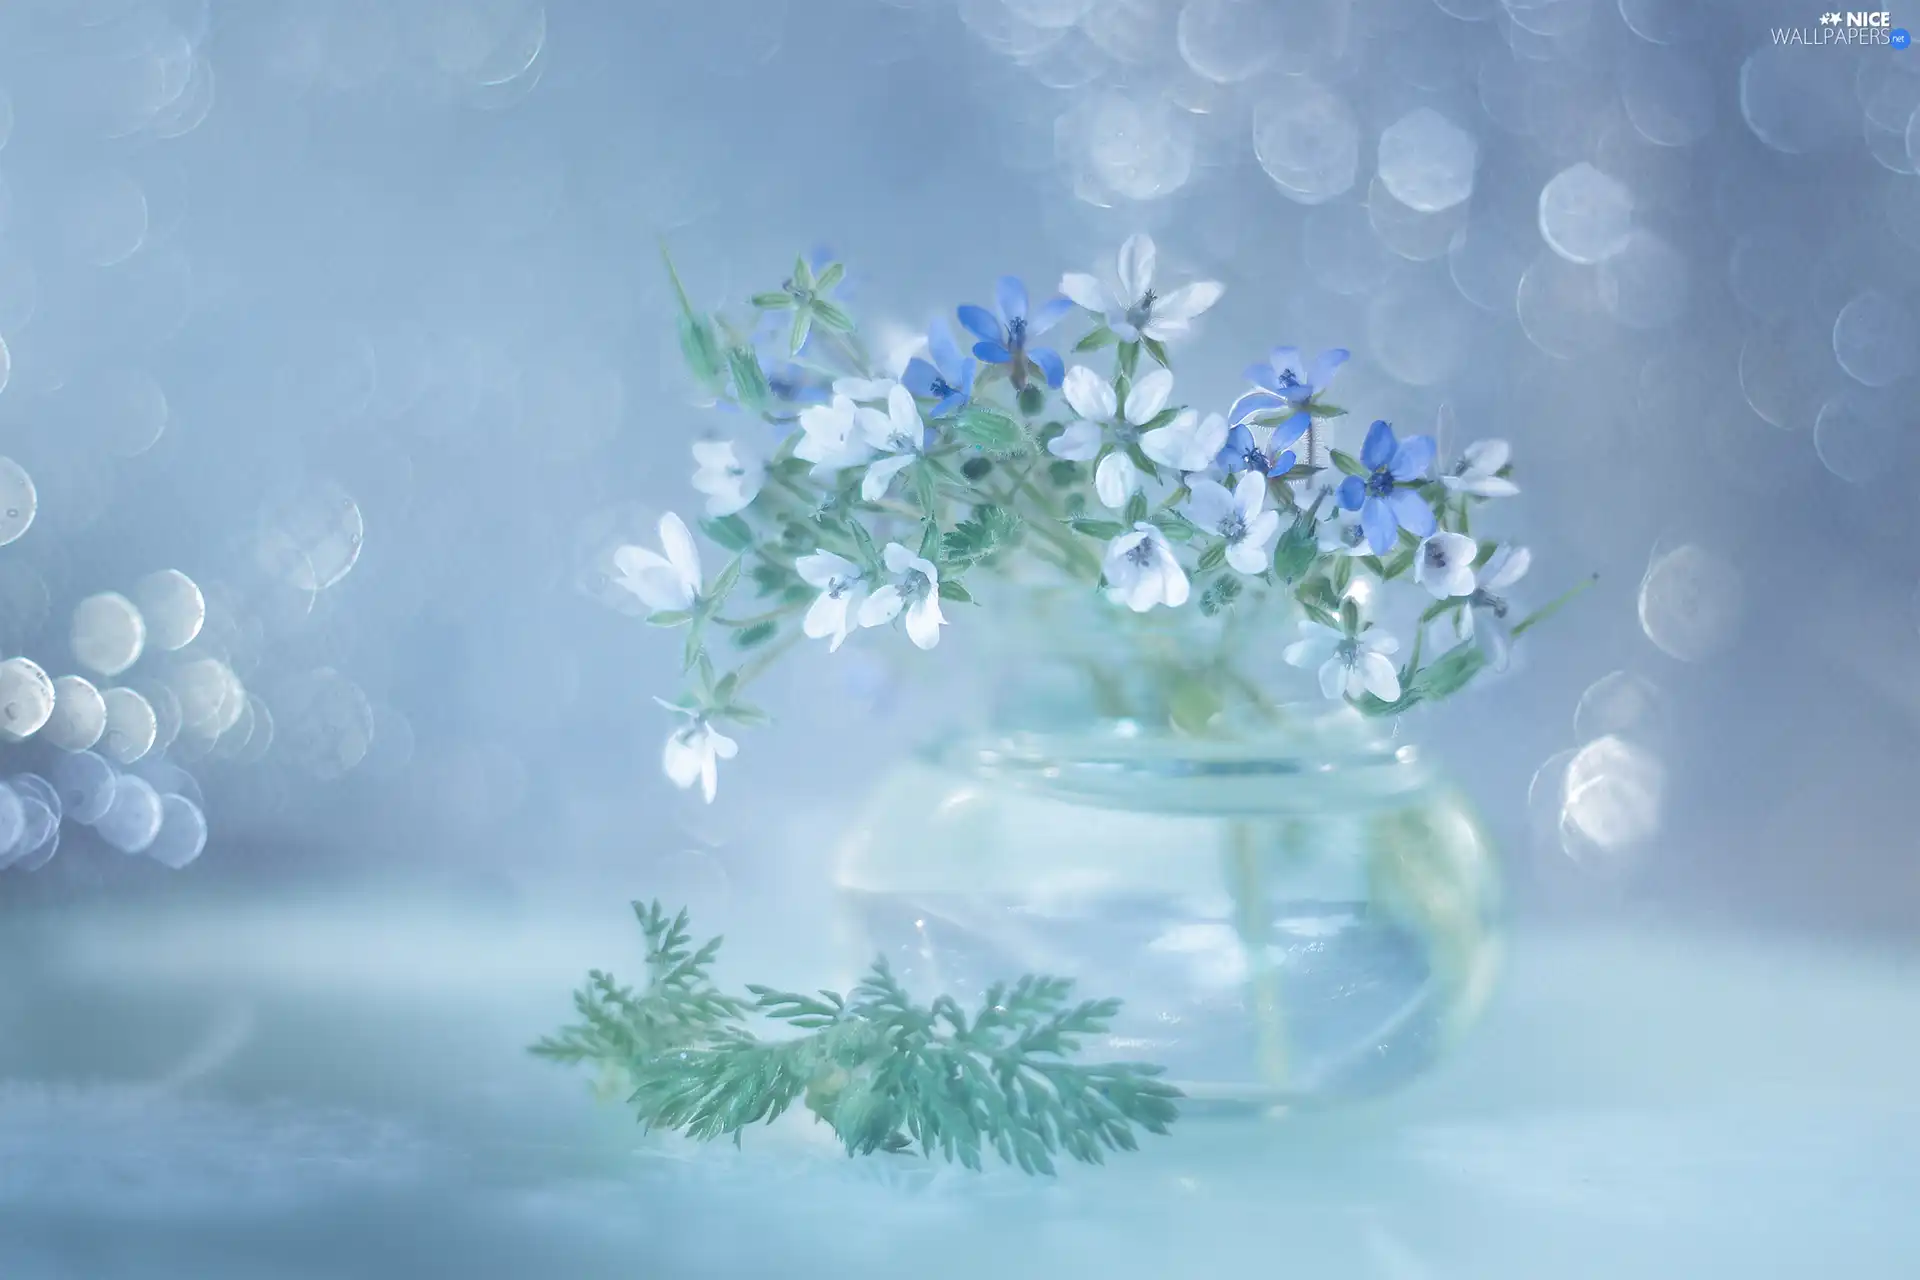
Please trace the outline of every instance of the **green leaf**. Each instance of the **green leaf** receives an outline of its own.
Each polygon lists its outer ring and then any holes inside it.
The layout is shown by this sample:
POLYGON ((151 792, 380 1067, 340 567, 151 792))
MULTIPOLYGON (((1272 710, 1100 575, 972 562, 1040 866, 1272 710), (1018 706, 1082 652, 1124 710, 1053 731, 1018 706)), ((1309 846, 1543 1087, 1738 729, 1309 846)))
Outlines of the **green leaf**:
POLYGON ((1336 467, 1346 475, 1364 476, 1370 473, 1355 457, 1339 450, 1330 450, 1330 456, 1336 467))
POLYGON ((815 290, 820 293, 825 293, 830 291, 838 285, 845 275, 844 265, 837 262, 828 264, 821 272, 814 283, 815 290))
POLYGON ((1339 608, 1342 630, 1351 636, 1359 635, 1359 603, 1350 596, 1341 600, 1339 608))
POLYGON ((709 612, 725 600, 739 580, 743 570, 743 557, 737 555, 719 574, 707 592, 702 595, 702 604, 708 606, 709 612))
POLYGON ((935 522, 929 520, 923 523, 923 530, 917 556, 930 562, 937 562, 942 542, 940 530, 935 522))
POLYGON ((1091 519, 1074 519, 1068 522, 1075 531, 1087 536, 1103 540, 1110 540, 1123 534, 1129 526, 1111 520, 1091 519))
POLYGON ((1380 572, 1383 580, 1394 580, 1412 568, 1417 551, 1417 542, 1412 541, 1403 533, 1401 541, 1394 551, 1382 562, 1380 572))
POLYGON ((1048 467, 1048 476, 1050 483, 1057 487, 1064 488, 1077 484, 1083 475, 1079 464, 1068 460, 1053 460, 1048 467))
POLYGON ((1119 346, 1117 354, 1117 362, 1120 374, 1125 377, 1131 378, 1137 366, 1140 348, 1137 343, 1124 343, 1119 346))
POLYGON ((717 717, 748 727, 762 726, 771 723, 771 717, 765 710, 753 705, 735 701, 721 708, 716 713, 717 717))
POLYGON ((1144 492, 1136 491, 1128 498, 1123 517, 1125 522, 1129 527, 1146 519, 1149 509, 1149 503, 1144 492))
POLYGON ((727 358, 737 401, 745 410, 756 414, 765 411, 771 400, 771 391, 756 354, 750 348, 736 347, 729 350, 727 358))
POLYGON ((856 326, 850 315, 835 303, 817 298, 811 302, 811 310, 816 320, 829 329, 842 333, 851 332, 856 326))
POLYGON ((790 332, 789 355, 797 356, 809 335, 813 318, 812 308, 802 305, 796 309, 790 332))
POLYGON ((658 627, 669 628, 686 625, 693 620, 693 612, 686 610, 669 610, 655 612, 648 615, 646 622, 650 625, 658 627))
POLYGON ((1440 599, 1427 606, 1420 615, 1419 620, 1423 625, 1442 616, 1456 611, 1466 603, 1465 598, 1457 598, 1440 599))
MULTIPOLYGON (((733 638, 733 644, 737 649, 748 650, 762 645, 774 636, 778 629, 778 623, 768 620, 756 623, 740 630, 733 638)), ((723 701, 731 700, 731 689, 724 695, 715 695, 723 701)))
POLYGON ((744 999, 719 990, 711 977, 721 940, 694 947, 685 911, 670 918, 658 902, 633 908, 646 939, 647 982, 637 991, 596 970, 573 998, 580 1021, 531 1046, 533 1054, 558 1062, 594 1066, 616 1078, 643 1127, 678 1131, 697 1140, 738 1139, 746 1127, 773 1120, 798 1102, 832 1129, 850 1155, 919 1151, 978 1169, 987 1151, 1030 1173, 1051 1173, 1058 1155, 1100 1164, 1105 1152, 1137 1150, 1139 1133, 1164 1134, 1177 1116, 1178 1090, 1162 1082, 1158 1066, 1120 1062, 1083 1064, 1073 1060, 1083 1042, 1103 1040, 1122 1006, 1118 1000, 1073 1001, 1070 981, 1037 975, 988 987, 972 1017, 948 995, 922 1006, 910 997, 881 958, 849 993, 799 994, 752 983, 744 999), (783 1036, 761 1041, 747 1026, 752 1014, 783 1024, 783 1036))
MULTIPOLYGON (((699 523, 702 530, 710 540, 724 549, 732 551, 744 551, 754 543, 753 530, 741 516, 734 514, 723 517, 702 519, 699 523)), ((757 580, 761 568, 754 570, 757 580)))
POLYGON ((761 310, 782 310, 794 307, 796 300, 792 295, 783 291, 774 291, 755 294, 751 299, 751 304, 761 310))
POLYGON ((1120 340, 1115 333, 1104 325, 1099 325, 1076 343, 1073 350, 1077 353, 1091 352, 1116 343, 1120 340))
POLYGON ((811 292, 816 284, 811 267, 804 254, 797 255, 792 274, 792 283, 794 288, 802 292, 811 292))
POLYGON ((723 705, 731 701, 738 688, 740 676, 738 672, 728 672, 715 683, 712 692, 712 698, 715 703, 723 705))
POLYGON ((1345 416, 1347 411, 1337 405, 1321 402, 1317 398, 1309 401, 1307 408, 1310 415, 1316 419, 1331 418, 1345 416))
POLYGON ((1517 637, 1538 623, 1544 621, 1598 581, 1598 574, 1596 573, 1557 598, 1516 622, 1511 631, 1512 636, 1517 637))
POLYGON ((1319 555, 1316 528, 1313 521, 1305 518, 1296 520, 1276 542, 1273 567, 1277 577, 1284 583, 1293 584, 1303 577, 1312 567, 1319 555))
POLYGON ((924 461, 915 461, 910 467, 917 502, 922 512, 931 520, 937 515, 937 500, 935 492, 933 472, 924 461))
POLYGON ((955 435, 964 442, 993 453, 1009 454, 1022 450, 1027 442, 1026 429, 1012 417, 987 406, 976 403, 969 405, 960 412, 955 423, 955 435))
POLYGON ((1143 336, 1142 344, 1148 352, 1162 367, 1170 367, 1170 363, 1163 344, 1157 340, 1143 336))
POLYGON ((1448 696, 1465 686, 1484 665, 1485 655, 1477 644, 1470 641, 1454 648, 1417 674, 1416 683, 1422 696, 1430 699, 1448 696))
POLYGON ((964 585, 958 581, 950 578, 944 578, 939 582, 938 591, 940 598, 963 603, 975 603, 974 598, 964 585))
POLYGON ((848 519, 845 524, 846 530, 854 541, 863 561, 863 567, 869 574, 878 575, 883 571, 884 561, 870 534, 859 520, 848 519))
POLYGON ((1199 558, 1196 568, 1196 574, 1204 574, 1218 568, 1225 562, 1227 550, 1225 542, 1216 542, 1206 548, 1199 558))

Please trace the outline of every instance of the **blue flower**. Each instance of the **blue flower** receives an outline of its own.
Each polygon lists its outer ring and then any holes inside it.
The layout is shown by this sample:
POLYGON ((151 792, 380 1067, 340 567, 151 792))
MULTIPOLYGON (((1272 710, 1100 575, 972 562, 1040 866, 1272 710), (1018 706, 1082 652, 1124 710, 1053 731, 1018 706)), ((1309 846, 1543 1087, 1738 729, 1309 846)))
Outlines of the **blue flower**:
POLYGON ((928 416, 943 417, 958 410, 969 401, 974 387, 976 363, 972 357, 963 355, 955 342, 945 321, 936 319, 928 328, 928 342, 932 362, 916 357, 910 360, 902 376, 902 383, 917 397, 937 401, 928 416))
POLYGON ((1343 509, 1361 511, 1361 526, 1373 555, 1385 556, 1391 549, 1401 528, 1422 539, 1434 533, 1438 525, 1432 507, 1409 485, 1423 478, 1435 459, 1436 445, 1432 436, 1412 436, 1398 443, 1388 422, 1376 420, 1369 429, 1360 457, 1367 474, 1348 476, 1339 487, 1339 499, 1343 509))
POLYGON ((972 355, 985 362, 1009 365, 1014 387, 1023 389, 1027 384, 1029 367, 1040 368, 1049 386, 1060 387, 1066 371, 1061 357, 1052 349, 1027 346, 1031 339, 1045 334, 1072 310, 1074 305, 1067 297, 1055 297, 1029 315, 1029 301, 1025 285, 1016 277, 1002 276, 996 286, 997 316, 978 306, 961 306, 957 313, 962 324, 977 338, 972 355))
POLYGON ((1271 351, 1267 363, 1250 366, 1246 375, 1256 386, 1236 400, 1229 413, 1229 421, 1236 425, 1254 419, 1285 418, 1277 424, 1272 444, 1294 442, 1306 433, 1312 422, 1308 403, 1327 387, 1335 373, 1349 358, 1348 350, 1335 348, 1322 352, 1308 367, 1298 347, 1278 346, 1271 351))
POLYGON ((1291 470, 1297 461, 1295 453, 1289 448, 1272 457, 1259 445, 1248 426, 1243 423, 1231 429, 1216 463, 1230 476, 1242 472, 1257 471, 1269 477, 1282 476, 1291 470))

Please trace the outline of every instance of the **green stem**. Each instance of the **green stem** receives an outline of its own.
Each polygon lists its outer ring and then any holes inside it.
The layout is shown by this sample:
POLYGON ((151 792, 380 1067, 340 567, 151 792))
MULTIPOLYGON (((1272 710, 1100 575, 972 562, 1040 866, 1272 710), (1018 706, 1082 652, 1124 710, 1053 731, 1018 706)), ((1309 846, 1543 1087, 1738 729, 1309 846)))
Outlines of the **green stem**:
POLYGON ((808 605, 805 601, 777 607, 760 614, 738 619, 716 616, 713 620, 723 625, 736 628, 744 628, 770 621, 775 621, 800 611, 808 605))
POLYGON ((1259 866, 1259 856, 1253 824, 1244 819, 1234 819, 1228 823, 1227 879, 1236 914, 1236 928, 1248 965, 1255 1023, 1258 1068, 1262 1082, 1274 1091, 1284 1090, 1288 1083, 1288 1051, 1278 974, 1270 956, 1270 910, 1259 866))

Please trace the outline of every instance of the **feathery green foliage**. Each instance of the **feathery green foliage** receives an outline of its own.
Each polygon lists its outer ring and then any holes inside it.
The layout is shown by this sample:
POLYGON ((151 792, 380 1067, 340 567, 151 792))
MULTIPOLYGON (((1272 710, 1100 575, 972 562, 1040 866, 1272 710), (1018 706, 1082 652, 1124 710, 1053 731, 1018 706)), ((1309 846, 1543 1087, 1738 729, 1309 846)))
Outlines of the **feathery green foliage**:
POLYGON ((669 917, 658 902, 633 908, 646 940, 647 986, 636 992, 596 969, 573 998, 580 1022, 534 1044, 532 1053, 561 1063, 598 1065, 620 1079, 641 1124, 706 1140, 740 1136, 747 1126, 775 1120, 799 1102, 833 1129, 850 1155, 917 1152, 980 1169, 987 1151, 1030 1174, 1053 1174, 1057 1155, 1098 1165, 1109 1151, 1137 1150, 1136 1129, 1163 1135, 1176 1117, 1178 1090, 1158 1079, 1160 1067, 1135 1063, 1076 1064, 1083 1040, 1104 1033, 1121 1005, 1117 1000, 1072 1001, 1069 980, 1031 975, 990 989, 972 1016, 949 996, 921 1006, 903 989, 882 958, 847 996, 826 990, 812 996, 752 984, 745 999, 716 989, 709 974, 722 939, 693 948, 686 911, 669 917), (748 1026, 754 1016, 800 1033, 787 1039, 761 1039, 748 1026))

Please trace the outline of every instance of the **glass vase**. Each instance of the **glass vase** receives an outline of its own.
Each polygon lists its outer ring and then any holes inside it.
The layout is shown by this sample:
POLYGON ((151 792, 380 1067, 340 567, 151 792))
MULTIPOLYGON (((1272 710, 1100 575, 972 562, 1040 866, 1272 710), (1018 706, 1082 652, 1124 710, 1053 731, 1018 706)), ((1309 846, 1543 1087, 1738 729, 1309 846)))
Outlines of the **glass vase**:
POLYGON ((1484 1004, 1501 950, 1497 861, 1474 810, 1414 746, 1342 704, 1273 702, 1243 674, 1229 620, 1129 615, 1045 597, 1022 597, 1023 624, 1011 628, 986 722, 949 730, 886 775, 836 850, 839 929, 849 962, 882 954, 912 990, 972 997, 992 983, 1036 971, 1074 978, 1081 995, 1124 1000, 1106 1043, 1083 1046, 1090 1056, 1162 1063, 1194 1109, 1259 1112, 1371 1095, 1405 1083, 1428 1067, 1471 1025, 1484 1004))

